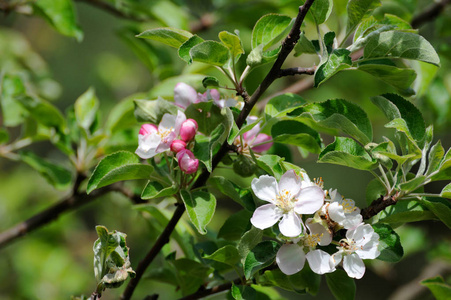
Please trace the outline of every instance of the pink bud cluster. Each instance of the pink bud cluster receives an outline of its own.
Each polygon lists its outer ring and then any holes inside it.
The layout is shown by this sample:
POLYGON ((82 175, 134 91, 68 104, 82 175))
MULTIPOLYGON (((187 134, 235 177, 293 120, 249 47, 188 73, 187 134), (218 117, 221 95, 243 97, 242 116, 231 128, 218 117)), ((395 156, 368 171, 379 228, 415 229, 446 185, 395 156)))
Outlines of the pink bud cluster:
POLYGON ((195 173, 198 169, 199 164, 199 160, 195 158, 194 154, 189 150, 185 149, 184 149, 180 151, 179 151, 176 156, 180 168, 184 173, 189 174, 195 173))
POLYGON ((186 119, 182 124, 180 128, 180 139, 177 139, 173 141, 170 147, 171 151, 175 153, 177 153, 181 151, 182 150, 186 149, 187 143, 188 143, 193 140, 198 130, 198 126, 197 122, 193 119, 186 119))

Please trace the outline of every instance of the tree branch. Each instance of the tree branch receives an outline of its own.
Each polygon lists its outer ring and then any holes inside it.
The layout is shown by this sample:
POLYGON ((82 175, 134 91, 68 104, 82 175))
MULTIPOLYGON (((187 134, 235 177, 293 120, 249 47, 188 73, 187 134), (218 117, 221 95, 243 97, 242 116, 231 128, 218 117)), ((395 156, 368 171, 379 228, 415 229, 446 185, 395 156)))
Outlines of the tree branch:
MULTIPOLYGON (((236 122, 240 129, 251 110, 269 86, 277 79, 282 65, 290 52, 292 51, 300 36, 300 28, 306 15, 314 0, 308 0, 299 8, 299 12, 294 23, 293 27, 287 37, 282 43, 282 47, 278 57, 272 68, 249 100, 245 104, 243 109, 240 113, 236 122)), ((120 298, 124 300, 130 299, 139 281, 147 268, 160 251, 163 246, 167 243, 172 232, 185 211, 185 207, 180 204, 177 208, 167 226, 144 259, 139 264, 135 271, 137 275, 128 284, 124 292, 120 298)), ((229 146, 225 140, 217 153, 213 158, 212 163, 212 169, 215 169, 216 167, 229 150, 229 146)), ((204 170, 196 180, 191 189, 195 189, 204 186, 210 175, 209 170, 204 170)))
POLYGON ((411 22, 411 26, 414 28, 418 28, 425 23, 426 23, 433 20, 442 13, 446 6, 450 4, 451 0, 442 0, 438 2, 436 2, 425 10, 420 14, 414 17, 412 21, 411 22))
POLYGON ((395 196, 391 196, 387 197, 382 196, 376 200, 374 200, 371 204, 371 205, 366 208, 362 209, 361 214, 364 220, 365 219, 369 219, 377 214, 389 206, 393 205, 397 203, 397 199, 396 194, 395 196))
POLYGON ((300 67, 297 67, 293 68, 281 69, 278 75, 279 79, 281 77, 299 75, 304 75, 302 74, 309 75, 314 75, 316 68, 317 67, 304 68, 300 67))

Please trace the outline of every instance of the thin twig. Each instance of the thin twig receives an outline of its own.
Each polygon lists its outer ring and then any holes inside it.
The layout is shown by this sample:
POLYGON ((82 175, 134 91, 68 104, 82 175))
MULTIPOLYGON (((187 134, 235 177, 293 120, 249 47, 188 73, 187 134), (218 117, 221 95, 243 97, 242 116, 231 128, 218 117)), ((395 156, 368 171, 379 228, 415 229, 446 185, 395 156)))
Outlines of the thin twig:
MULTIPOLYGON (((247 101, 236 122, 240 129, 251 110, 269 86, 277 79, 282 65, 289 54, 293 49, 300 36, 300 28, 307 13, 314 0, 308 0, 300 8, 292 29, 285 40, 283 41, 281 50, 277 59, 270 71, 249 100, 247 101)), ((177 223, 185 211, 184 205, 179 205, 167 226, 144 259, 141 261, 136 269, 136 277, 130 281, 121 297, 124 300, 130 299, 139 281, 147 268, 160 251, 163 246, 169 241, 169 238, 177 223)), ((212 163, 212 169, 215 169, 224 156, 229 152, 229 145, 225 140, 217 153, 213 158, 212 163)), ((204 170, 199 176, 191 189, 195 189, 204 186, 210 175, 209 170, 204 170)))
POLYGON ((396 194, 395 196, 391 196, 387 197, 382 196, 376 200, 374 200, 371 204, 371 205, 366 208, 362 209, 361 214, 364 220, 365 219, 369 219, 377 214, 386 208, 397 203, 397 199, 396 194))
POLYGON ((414 28, 418 28, 425 23, 429 22, 436 19, 442 12, 445 8, 445 7, 451 3, 451 0, 441 0, 443 1, 436 2, 418 15, 413 18, 411 22, 411 26, 414 28))
POLYGON ((198 299, 224 291, 229 290, 232 286, 232 284, 240 284, 242 279, 238 278, 233 281, 229 282, 213 287, 209 289, 201 289, 197 291, 193 294, 180 298, 179 300, 193 300, 198 299))
POLYGON ((297 67, 293 68, 281 69, 279 73, 279 77, 289 76, 300 75, 314 75, 316 68, 317 67, 304 68, 300 67, 297 67))

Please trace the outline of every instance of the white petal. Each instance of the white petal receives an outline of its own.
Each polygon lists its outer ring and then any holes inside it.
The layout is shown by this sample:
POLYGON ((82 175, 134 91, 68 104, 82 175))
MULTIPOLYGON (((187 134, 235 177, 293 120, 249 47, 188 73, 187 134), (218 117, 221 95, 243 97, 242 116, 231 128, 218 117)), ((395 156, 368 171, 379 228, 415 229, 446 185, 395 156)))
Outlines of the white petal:
POLYGON ((342 197, 340 193, 338 193, 337 189, 334 190, 330 189, 329 194, 330 194, 331 202, 338 202, 340 205, 342 202, 342 197))
POLYGON ((300 190, 301 186, 301 182, 300 177, 296 174, 294 170, 288 170, 287 172, 283 174, 279 182, 279 190, 282 194, 286 191, 288 191, 291 195, 293 197, 297 196, 300 190))
POLYGON ((309 228, 310 234, 316 234, 320 236, 320 240, 318 244, 322 246, 325 246, 330 244, 332 240, 332 235, 329 231, 323 224, 319 223, 314 223, 313 219, 309 218, 306 222, 306 226, 309 228))
POLYGON ((342 206, 337 202, 332 202, 328 207, 328 213, 331 219, 336 222, 342 225, 343 221, 346 220, 346 217, 342 206))
POLYGON ((343 258, 343 267, 347 273, 349 277, 358 279, 362 278, 365 272, 365 266, 363 262, 359 256, 355 253, 351 253, 353 254, 347 255, 343 258))
POLYGON ((177 116, 175 120, 174 129, 175 136, 176 138, 179 134, 182 123, 186 120, 186 117, 184 113, 180 111, 178 111, 177 116))
POLYGON ((356 252, 359 256, 360 258, 365 259, 373 259, 377 258, 380 254, 380 251, 378 250, 379 242, 379 237, 376 233, 373 235, 377 235, 377 238, 373 237, 365 245, 361 246, 361 249, 356 250, 356 252))
POLYGON ((287 275, 291 275, 301 271, 305 263, 305 254, 302 248, 295 244, 284 244, 278 251, 276 256, 276 260, 277 264, 282 272, 287 275))
POLYGON ((264 229, 268 228, 272 226, 281 218, 282 214, 278 208, 273 204, 267 204, 259 207, 255 210, 251 219, 250 220, 253 226, 260 229, 264 229))
POLYGON ((295 205, 295 211, 300 214, 312 214, 321 208, 324 202, 324 198, 325 198, 323 190, 317 186, 312 186, 301 189, 298 196, 298 200, 295 205))
POLYGON ((353 239, 357 245, 363 245, 370 241, 374 233, 374 230, 371 225, 362 223, 356 227, 347 231, 346 236, 348 240, 353 239))
POLYGON ((279 224, 279 228, 281 233, 285 236, 290 237, 295 237, 301 234, 302 232, 302 226, 301 222, 302 222, 298 215, 297 215, 292 211, 291 211, 286 214, 283 215, 282 219, 279 224))
POLYGON ((301 188, 305 188, 310 186, 314 186, 315 185, 310 179, 307 173, 303 172, 301 172, 301 176, 303 177, 301 183, 301 188))
POLYGON ((139 135, 138 139, 139 143, 139 145, 135 153, 140 157, 144 159, 148 159, 156 155, 157 154, 156 149, 160 143, 161 141, 159 135, 154 134, 151 134, 147 135, 139 135))
POLYGON ((341 225, 346 229, 350 229, 354 228, 360 224, 363 220, 362 216, 358 213, 354 214, 354 213, 350 214, 345 214, 346 219, 342 221, 341 225))
POLYGON ((277 182, 275 178, 271 176, 267 175, 263 175, 258 178, 254 178, 252 181, 251 186, 254 193, 259 199, 273 203, 275 203, 276 198, 279 194, 279 191, 277 182))
POLYGON ((331 255, 327 253, 324 251, 317 249, 318 250, 311 251, 307 253, 306 257, 313 272, 317 273, 318 274, 322 274, 329 273, 335 271, 335 266, 331 265, 330 263, 331 255))
POLYGON ((173 131, 175 127, 176 116, 175 116, 168 113, 164 114, 160 123, 158 127, 159 132, 167 131, 168 130, 173 131))
POLYGON ((330 261, 330 265, 335 267, 336 266, 341 262, 343 254, 342 251, 339 251, 337 252, 331 256, 330 261))

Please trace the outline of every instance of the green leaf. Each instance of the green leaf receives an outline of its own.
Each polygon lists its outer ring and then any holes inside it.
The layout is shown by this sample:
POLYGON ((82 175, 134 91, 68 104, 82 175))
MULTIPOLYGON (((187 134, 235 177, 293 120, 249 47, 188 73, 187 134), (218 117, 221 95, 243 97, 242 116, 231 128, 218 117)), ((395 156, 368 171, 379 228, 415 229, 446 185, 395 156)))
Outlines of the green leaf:
POLYGON ((439 168, 441 162, 444 156, 445 152, 440 140, 439 139, 435 145, 431 147, 428 157, 428 166, 426 174, 428 175, 435 171, 439 168))
POLYGON ((206 227, 212 219, 215 211, 216 205, 216 198, 212 194, 205 192, 200 191, 196 191, 191 193, 185 190, 181 190, 181 196, 187 210, 189 218, 200 234, 207 234, 206 227))
POLYGON ((364 145, 368 144, 372 139, 372 127, 366 113, 358 106, 352 103, 342 99, 336 99, 334 100, 328 100, 324 102, 316 103, 312 103, 296 109, 287 115, 298 121, 302 122, 317 131, 321 131, 333 135, 339 135, 340 131, 351 136, 364 145))
POLYGON ((301 55, 302 54, 317 54, 317 50, 313 43, 305 36, 305 32, 301 32, 300 37, 294 48, 294 56, 296 57, 301 55))
MULTIPOLYGON (((185 109, 185 114, 187 118, 191 118, 196 120, 198 124, 198 130, 202 133, 208 136, 212 134, 213 131, 216 131, 219 124, 223 124, 226 133, 224 135, 228 135, 232 126, 233 120, 233 115, 229 108, 225 108, 221 109, 211 101, 207 102, 203 102, 192 104, 185 109)), ((221 141, 225 141, 225 136, 223 136, 221 141)))
POLYGON ((416 73, 413 69, 399 68, 392 66, 386 65, 370 64, 359 65, 358 70, 365 72, 377 78, 394 87, 402 93, 410 94, 409 89, 416 78, 416 73))
POLYGON ((255 211, 255 204, 253 200, 251 192, 247 189, 243 189, 234 183, 228 180, 223 177, 217 176, 208 178, 208 184, 215 188, 224 195, 225 195, 245 208, 250 211, 255 211))
POLYGON ((436 276, 438 277, 431 278, 421 281, 421 284, 427 287, 432 293, 437 300, 443 300, 450 299, 451 297, 451 287, 450 285, 445 283, 444 279, 440 276, 436 276))
POLYGON ((411 26, 408 22, 397 16, 389 14, 385 14, 382 20, 377 19, 373 16, 364 19, 359 25, 355 32, 353 39, 354 43, 358 40, 367 36, 371 33, 376 31, 383 27, 405 31, 409 31, 414 32, 411 26))
POLYGON ((233 241, 240 240, 244 233, 251 228, 250 218, 252 217, 252 212, 246 210, 242 210, 233 214, 225 221, 223 225, 220 229, 218 233, 218 239, 222 238, 226 240, 233 241))
POLYGON ((377 259, 390 262, 397 262, 404 256, 404 251, 401 244, 399 235, 388 225, 384 224, 374 224, 373 227, 375 232, 379 235, 380 239, 379 240, 379 244, 378 248, 381 252, 377 259))
POLYGON ((252 228, 242 235, 242 237, 237 247, 239 253, 243 263, 249 253, 255 246, 261 242, 263 235, 263 231, 254 227, 252 227, 252 228))
POLYGON ((224 135, 225 132, 223 124, 219 124, 209 137, 204 136, 200 135, 196 135, 195 140, 196 142, 193 151, 193 153, 197 159, 203 163, 209 172, 211 172, 213 168, 212 165, 213 154, 217 147, 222 143, 221 139, 224 135))
POLYGON ((173 28, 168 27, 164 28, 158 28, 147 30, 136 36, 139 38, 143 38, 157 41, 165 44, 174 48, 178 48, 190 38, 193 36, 190 32, 184 30, 173 28))
POLYGON ((321 276, 312 272, 308 264, 305 264, 301 271, 293 275, 288 276, 283 273, 279 269, 273 270, 269 270, 265 271, 263 275, 259 279, 259 283, 263 285, 274 285, 289 291, 294 291, 300 294, 304 294, 307 292, 312 295, 316 295, 319 290, 321 280, 321 276))
POLYGON ((205 41, 197 35, 193 35, 180 46, 178 50, 178 54, 180 58, 189 64, 190 64, 194 61, 193 60, 190 54, 190 50, 195 46, 205 41))
POLYGON ((366 189, 366 202, 369 206, 374 201, 378 199, 382 196, 386 195, 387 191, 386 192, 386 187, 376 178, 375 178, 369 182, 366 189))
POLYGON ((267 14, 259 19, 255 25, 252 32, 252 36, 251 43, 252 49, 254 49, 261 45, 263 45, 262 49, 263 51, 267 50, 278 42, 282 40, 289 29, 289 26, 293 19, 288 16, 277 14, 267 14))
POLYGON ((219 81, 216 77, 208 76, 202 80, 202 84, 204 87, 205 88, 213 86, 214 87, 219 87, 219 81))
POLYGON ((447 184, 442 190, 440 196, 446 198, 451 199, 451 183, 447 184))
POLYGON ((0 103, 1 105, 3 122, 4 126, 13 127, 23 123, 28 113, 15 99, 23 96, 26 92, 26 88, 23 81, 22 77, 17 75, 5 74, 4 76, 0 76, 1 84, 0 89, 1 87, 1 99, 0 103))
POLYGON ((404 200, 396 202, 396 204, 388 207, 378 214, 378 222, 393 224, 405 223, 421 221, 426 220, 435 219, 434 213, 429 210, 422 202, 414 200, 404 200))
MULTIPOLYGON (((410 102, 399 96, 395 94, 385 94, 380 96, 372 97, 371 101, 383 111, 386 116, 390 121, 394 121, 396 119, 403 119, 408 129, 406 133, 407 135, 411 135, 415 141, 419 142, 423 140, 426 132, 426 128, 421 112, 410 102)), ((394 122, 391 127, 397 126, 394 122)))
POLYGON ((438 169, 438 173, 432 176, 432 181, 441 180, 447 180, 451 179, 451 149, 449 149, 441 161, 439 166, 438 169))
POLYGON ((388 58, 400 58, 418 60, 438 66, 440 65, 440 60, 435 50, 427 40, 417 34, 397 31, 387 31, 371 37, 368 40, 364 50, 364 59, 388 58))
POLYGON ((76 23, 75 10, 72 1, 68 0, 40 0, 32 3, 34 8, 35 8, 36 12, 43 15, 48 23, 52 26, 59 32, 64 35, 73 37, 80 41, 81 41, 83 37, 83 33, 76 23))
POLYGON ((333 5, 333 1, 331 0, 315 0, 309 10, 309 12, 313 17, 317 25, 324 23, 329 17, 332 11, 333 5))
POLYGON ((347 28, 346 32, 349 33, 357 26, 364 17, 368 15, 377 7, 381 5, 380 0, 350 0, 347 5, 347 9, 348 19, 347 28))
POLYGON ((298 107, 303 105, 308 102, 298 95, 290 93, 279 95, 269 100, 265 107, 265 116, 267 121, 271 118, 282 117, 289 113, 298 107))
POLYGON ((295 145, 301 147, 306 150, 313 153, 320 153, 322 145, 322 141, 320 135, 315 131, 306 125, 300 122, 292 120, 285 120, 276 123, 272 126, 271 130, 271 134, 274 142, 295 145))
POLYGON ((227 245, 215 251, 213 254, 204 256, 205 259, 208 259, 224 263, 233 267, 234 266, 240 261, 240 257, 238 251, 236 247, 231 245, 227 245))
POLYGON ((41 100, 37 98, 33 98, 29 96, 23 96, 15 99, 30 113, 30 114, 37 122, 47 127, 51 127, 56 128, 62 133, 65 121, 63 116, 59 110, 54 106, 48 102, 41 100))
POLYGON ((21 151, 20 154, 20 159, 27 164, 37 171, 53 186, 58 189, 66 189, 71 183, 72 179, 72 175, 70 171, 58 165, 49 162, 38 156, 30 151, 21 151))
POLYGON ((353 139, 341 137, 336 137, 335 141, 331 144, 330 144, 320 153, 319 157, 318 162, 323 163, 329 163, 341 165, 361 170, 371 170, 377 167, 377 161, 371 158, 362 146, 353 140, 353 139))
POLYGON ((426 181, 426 176, 421 175, 405 182, 399 185, 399 188, 403 191, 408 193, 409 192, 416 190, 420 185, 426 181))
POLYGON ((155 100, 134 100, 135 108, 134 115, 139 122, 149 122, 155 124, 159 124, 164 114, 168 113, 173 115, 177 115, 177 110, 176 106, 172 103, 167 101, 160 97, 155 100))
POLYGON ((422 204, 435 214, 436 217, 445 224, 449 228, 451 228, 451 204, 449 200, 441 198, 436 198, 428 197, 428 198, 421 200, 421 204, 422 204))
POLYGON ((205 63, 221 67, 229 61, 230 55, 228 48, 222 44, 218 42, 214 41, 206 41, 192 47, 189 52, 189 54, 193 60, 196 61, 205 63))
POLYGON ((136 154, 125 151, 120 151, 107 156, 100 161, 94 170, 88 182, 87 189, 88 194, 94 190, 111 184, 120 181, 138 179, 148 179, 153 170, 153 166, 142 164, 136 154))
POLYGON ((77 99, 74 105, 75 114, 78 125, 88 131, 90 127, 93 123, 99 106, 99 101, 96 96, 93 88, 89 88, 88 90, 77 99))
POLYGON ((173 261, 172 263, 177 271, 177 278, 182 291, 183 296, 189 295, 197 291, 204 282, 207 277, 212 273, 213 269, 198 262, 190 259, 183 258, 173 261))
POLYGON ((164 187, 163 185, 156 181, 149 181, 143 191, 142 190, 141 198, 146 200, 151 199, 159 198, 162 197, 166 197, 174 195, 177 191, 177 187, 174 185, 168 187, 164 187))
POLYGON ((269 63, 277 59, 279 53, 281 48, 281 46, 277 47, 276 49, 265 51, 263 51, 263 45, 261 44, 250 52, 246 59, 246 64, 252 68, 268 63, 269 63))
POLYGON ((330 54, 325 62, 318 67, 315 73, 314 80, 314 86, 317 87, 325 81, 340 71, 351 68, 352 64, 352 60, 350 56, 350 51, 346 49, 334 49, 330 54))
POLYGON ((259 270, 268 266, 273 263, 277 252, 281 245, 274 241, 264 241, 260 243, 249 252, 246 258, 243 266, 244 268, 244 274, 247 280, 255 273, 259 270))
POLYGON ((344 270, 338 269, 332 273, 325 274, 327 284, 330 290, 334 296, 336 300, 346 300, 355 298, 356 287, 354 279, 349 277, 344 270))
POLYGON ((221 31, 219 34, 219 38, 226 46, 230 51, 231 55, 233 59, 238 60, 240 56, 240 55, 245 53, 240 39, 236 34, 231 33, 227 31, 221 31))
POLYGON ((3 144, 7 143, 9 141, 10 135, 9 137, 9 133, 6 129, 0 128, 0 145, 3 144))
POLYGON ((257 163, 259 167, 272 176, 274 176, 278 181, 280 178, 284 173, 282 169, 280 163, 285 159, 276 155, 264 155, 257 158, 257 163))

